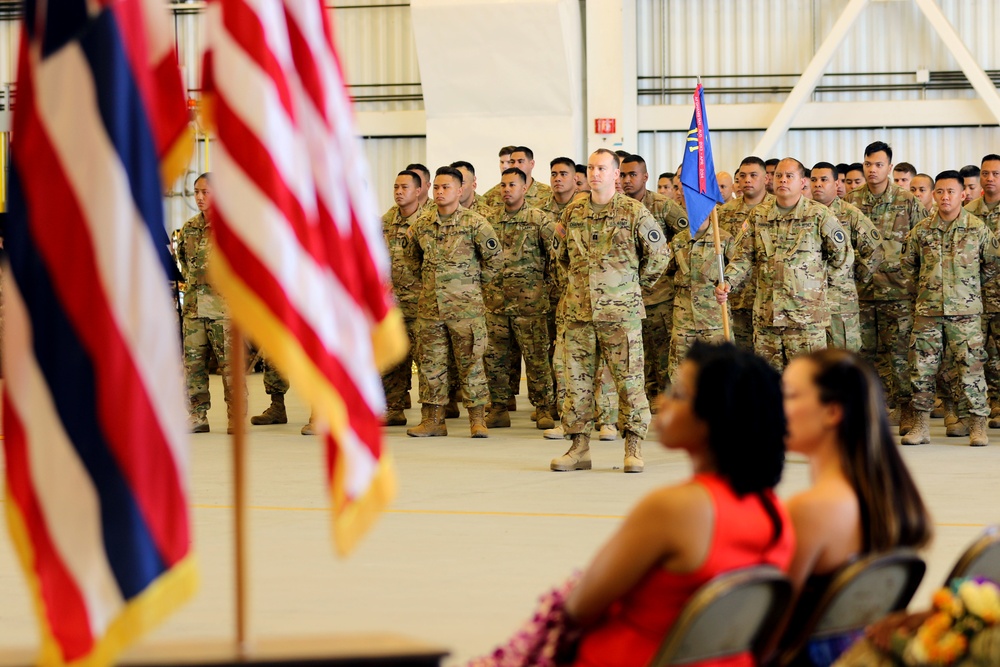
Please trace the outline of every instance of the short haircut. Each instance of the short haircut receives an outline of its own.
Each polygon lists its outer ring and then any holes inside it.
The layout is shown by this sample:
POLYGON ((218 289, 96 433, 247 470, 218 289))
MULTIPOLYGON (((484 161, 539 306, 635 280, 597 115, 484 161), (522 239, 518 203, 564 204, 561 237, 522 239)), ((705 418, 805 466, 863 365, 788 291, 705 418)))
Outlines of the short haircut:
POLYGON ((817 163, 813 166, 811 171, 814 172, 821 169, 827 169, 831 171, 836 178, 838 172, 837 168, 831 163, 822 161, 817 163))
POLYGON ((533 160, 534 158, 533 151, 529 148, 525 146, 515 146, 511 152, 511 156, 514 153, 520 152, 524 153, 529 160, 533 160))
POLYGON ((411 163, 406 166, 406 170, 416 171, 422 174, 422 183, 430 182, 430 171, 427 167, 422 164, 418 163, 411 163))
POLYGON ((959 173, 963 179, 971 177, 979 178, 981 174, 981 168, 974 165, 966 165, 959 170, 959 173))
POLYGON ((615 168, 618 169, 620 168, 620 158, 617 153, 606 148, 598 148, 593 151, 594 154, 606 154, 612 157, 615 168))
POLYGON ((464 184, 463 174, 457 169, 450 166, 442 166, 437 169, 434 176, 439 176, 444 175, 451 176, 457 180, 460 184, 464 184))
POLYGON ((512 154, 518 147, 511 145, 509 146, 505 146, 501 148, 498 154, 498 157, 502 157, 506 155, 508 156, 512 154))
POLYGON ((846 163, 838 163, 836 166, 837 175, 846 176, 846 174, 849 169, 850 165, 846 163))
POLYGON ((865 148, 864 157, 868 157, 878 152, 885 152, 890 163, 892 162, 892 149, 888 144, 882 141, 876 141, 871 143, 865 148))
POLYGON ((959 184, 963 184, 963 179, 959 171, 953 170, 946 170, 939 173, 934 180, 935 187, 941 180, 956 180, 959 184))
POLYGON ((804 165, 798 160, 794 158, 790 157, 785 157, 778 161, 784 161, 789 160, 794 162, 797 166, 797 170, 802 177, 808 176, 807 171, 804 165))
POLYGON ((912 177, 918 174, 916 168, 911 164, 907 162, 902 162, 895 165, 893 169, 894 172, 901 172, 909 174, 912 177))
POLYGON ((620 160, 624 163, 625 159, 631 155, 627 151, 620 149, 613 152, 620 158, 620 160))
POLYGON ((933 184, 933 179, 929 174, 923 173, 919 173, 913 177, 913 179, 920 178, 924 178, 926 179, 933 184))
POLYGON ((420 175, 416 171, 410 170, 403 170, 398 173, 397 176, 406 176, 410 177, 418 188, 422 186, 422 181, 420 175))
POLYGON ((575 170, 577 173, 586 174, 587 170, 586 165, 581 164, 577 163, 575 166, 575 170))
POLYGON ((812 170, 810 168, 803 166, 802 173, 805 178, 810 178, 812 170))
POLYGON ((751 165, 760 167, 762 170, 766 170, 766 166, 764 161, 760 158, 756 156, 751 155, 744 158, 740 163, 737 171, 746 165, 751 165))
POLYGON ((622 164, 626 163, 630 163, 634 162, 642 165, 645 170, 646 168, 646 164, 645 160, 641 156, 634 154, 630 154, 622 159, 622 164))
POLYGON ((571 170, 575 171, 577 165, 576 165, 575 161, 570 158, 566 157, 558 157, 550 161, 550 168, 554 168, 558 164, 562 164, 566 166, 571 170))
POLYGON ((854 171, 858 171, 863 173, 864 169, 862 164, 859 162, 855 162, 848 165, 847 172, 854 171))
POLYGON ((659 175, 657 180, 665 178, 673 180, 672 179, 674 178, 675 174, 671 172, 664 172, 659 175))
POLYGON ((515 167, 511 167, 506 169, 502 171, 502 176, 509 175, 514 175, 518 177, 525 185, 527 181, 527 177, 525 173, 520 169, 515 167))
POLYGON ((450 167, 457 169, 461 169, 463 168, 469 171, 471 175, 475 175, 475 171, 474 167, 470 162, 466 161, 455 161, 450 164, 450 167))
POLYGON ((988 154, 982 158, 981 164, 989 161, 1000 161, 1000 155, 994 154, 988 154))
POLYGON ((208 171, 202 173, 195 179, 194 184, 201 180, 205 180, 210 185, 212 181, 211 174, 212 172, 208 171))
POLYGON ((769 166, 775 166, 775 168, 780 161, 780 159, 778 158, 771 158, 765 161, 764 161, 763 165, 765 168, 769 166))

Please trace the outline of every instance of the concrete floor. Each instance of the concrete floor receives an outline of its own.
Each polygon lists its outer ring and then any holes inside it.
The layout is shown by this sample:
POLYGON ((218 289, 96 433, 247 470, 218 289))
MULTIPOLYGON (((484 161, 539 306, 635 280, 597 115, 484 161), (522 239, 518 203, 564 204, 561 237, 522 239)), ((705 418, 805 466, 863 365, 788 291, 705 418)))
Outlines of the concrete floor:
MULTIPOLYGON (((653 488, 685 479, 691 472, 684 457, 658 447, 653 432, 645 446, 646 473, 636 475, 622 474, 622 441, 594 444, 594 471, 551 473, 547 462, 564 451, 566 443, 544 440, 529 419, 530 408, 523 390, 512 428, 494 430, 488 440, 469 439, 467 417, 449 421, 449 438, 409 439, 403 426, 388 429, 387 438, 397 469, 400 495, 350 559, 337 560, 331 544, 321 451, 316 440, 298 434, 309 413, 293 391, 288 396, 290 422, 283 426, 250 427, 251 628, 256 637, 374 632, 394 632, 449 648, 451 666, 488 651, 511 634, 526 617, 540 593, 586 563, 633 503, 653 488)), ((1000 522, 1000 431, 994 431, 994 446, 972 449, 965 439, 945 439, 941 420, 933 420, 931 445, 905 448, 903 452, 933 513, 937 536, 924 556, 930 568, 914 603, 925 604, 961 552, 987 524, 1000 522)), ((149 643, 228 638, 233 635, 232 528, 229 439, 225 434, 225 412, 220 400, 210 413, 211 434, 193 435, 193 516, 202 583, 196 598, 149 637, 149 643)), ((5 530, 0 533, 0 652, 33 646, 37 635, 24 581, 5 530)), ((808 486, 807 465, 791 460, 778 491, 783 497, 808 486)), ((260 374, 249 377, 251 415, 267 405, 260 374)), ((219 377, 212 377, 212 394, 222 399, 219 377)), ((419 417, 419 406, 407 412, 412 426, 419 417)))

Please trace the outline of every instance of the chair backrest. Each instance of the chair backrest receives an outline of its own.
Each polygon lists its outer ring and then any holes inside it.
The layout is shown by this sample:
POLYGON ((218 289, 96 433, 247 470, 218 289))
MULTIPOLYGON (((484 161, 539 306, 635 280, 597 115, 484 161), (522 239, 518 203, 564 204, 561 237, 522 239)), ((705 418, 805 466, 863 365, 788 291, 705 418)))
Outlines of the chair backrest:
POLYGON ((717 576, 699 589, 687 603, 661 645, 649 667, 666 667, 748 652, 758 656, 768 642, 791 598, 792 592, 790 580, 776 567, 762 565, 737 570, 717 576))
POLYGON ((920 583, 926 570, 925 562, 910 549, 897 549, 892 551, 866 555, 840 569, 812 611, 796 609, 795 613, 808 614, 808 618, 794 637, 790 637, 784 642, 786 646, 778 662, 783 665, 790 664, 810 639, 820 639, 861 629, 890 612, 905 609, 920 583))
POLYGON ((1000 526, 995 525, 987 528, 984 532, 960 557, 946 580, 945 585, 955 577, 985 577, 996 583, 1000 584, 1000 526))

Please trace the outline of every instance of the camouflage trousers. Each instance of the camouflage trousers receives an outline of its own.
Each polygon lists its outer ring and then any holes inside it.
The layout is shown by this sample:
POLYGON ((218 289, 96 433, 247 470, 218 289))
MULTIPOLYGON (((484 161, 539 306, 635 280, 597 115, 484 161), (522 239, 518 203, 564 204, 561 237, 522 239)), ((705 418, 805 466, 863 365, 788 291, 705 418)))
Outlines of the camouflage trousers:
POLYGON ((827 347, 847 350, 856 353, 860 351, 861 347, 860 317, 858 313, 841 313, 837 314, 831 313, 830 318, 831 322, 826 331, 827 347))
POLYGON ((519 395, 520 391, 521 373, 522 360, 523 356, 521 346, 516 336, 510 336, 509 363, 507 367, 508 379, 508 385, 511 395, 519 395))
POLYGON ((933 407, 936 390, 936 376, 947 350, 956 365, 957 378, 955 383, 962 393, 962 403, 968 403, 970 414, 988 417, 987 390, 983 368, 987 357, 983 344, 982 327, 979 314, 959 316, 915 316, 912 332, 912 346, 909 356, 913 392, 912 405, 915 410, 929 412, 933 407))
MULTIPOLYGON (((215 356, 223 382, 224 396, 227 407, 227 413, 231 413, 232 399, 231 374, 231 355, 230 320, 189 317, 183 317, 183 332, 184 362, 188 397, 189 415, 194 421, 204 421, 211 404, 208 367, 210 356, 215 356)), ((245 384, 243 390, 246 396, 247 390, 245 384)))
POLYGON ((419 366, 426 382, 426 390, 421 388, 420 402, 432 405, 445 405, 449 399, 449 382, 448 377, 449 357, 454 358, 461 388, 464 392, 464 406, 469 407, 484 406, 489 403, 489 390, 485 374, 483 358, 487 345, 487 336, 485 318, 479 317, 447 321, 420 319, 417 327, 419 366))
POLYGON ((669 373, 670 347, 671 343, 673 299, 646 307, 646 316, 642 321, 642 336, 644 351, 645 392, 650 403, 661 393, 665 392, 671 383, 671 377, 669 373))
POLYGON ((747 351, 754 351, 754 340, 753 309, 731 309, 730 316, 731 332, 733 336, 733 341, 736 346, 747 351))
POLYGON ((991 406, 1000 404, 1000 313, 983 313, 982 318, 983 332, 987 356, 987 361, 984 369, 989 401, 991 406))
POLYGON ((491 402, 504 405, 512 395, 507 372, 511 365, 510 355, 512 348, 511 342, 516 341, 524 359, 528 382, 528 396, 532 405, 548 409, 554 404, 552 370, 548 357, 549 343, 548 317, 544 314, 533 316, 510 316, 503 314, 486 314, 488 345, 484 359, 486 373, 488 378, 491 402))
POLYGON ((287 379, 279 373, 277 369, 265 358, 264 363, 263 382, 266 394, 271 395, 284 395, 289 390, 289 383, 287 379))
POLYGON ((801 354, 824 349, 826 345, 826 332, 825 327, 817 326, 810 328, 778 327, 770 326, 756 326, 754 333, 754 352, 760 356, 779 372, 783 371, 786 365, 795 357, 801 354))
POLYGON ((885 389, 888 402, 893 406, 905 404, 910 398, 912 393, 910 377, 909 354, 909 345, 913 323, 913 302, 909 300, 888 301, 860 301, 861 349, 859 355, 876 368, 885 389))
POLYGON ((651 417, 648 401, 645 394, 643 368, 643 352, 640 319, 621 322, 566 322, 563 354, 567 384, 562 413, 562 423, 566 434, 584 433, 589 435, 593 429, 595 398, 593 391, 602 360, 610 370, 618 397, 619 414, 618 427, 621 432, 631 431, 641 438, 645 437, 651 417))
MULTIPOLYGON (((594 393, 596 413, 596 424, 599 428, 604 425, 617 425, 619 416, 617 392, 609 369, 603 362, 601 371, 594 379, 594 393)), ((561 411, 566 399, 566 390, 568 383, 564 354, 565 346, 565 322, 557 318, 556 323, 555 349, 552 364, 556 387, 555 395, 556 407, 561 411)))
MULTIPOLYGON (((404 324, 408 338, 409 350, 405 358, 395 367, 382 374, 382 381, 388 410, 402 410, 404 405, 404 398, 410 391, 412 385, 413 361, 417 356, 417 318, 404 318, 404 324)), ((418 386, 423 384, 422 375, 418 380, 418 386)))
POLYGON ((702 341, 716 343, 726 342, 722 329, 683 330, 675 328, 671 337, 669 353, 669 372, 672 383, 677 381, 677 373, 680 365, 695 342, 702 341))

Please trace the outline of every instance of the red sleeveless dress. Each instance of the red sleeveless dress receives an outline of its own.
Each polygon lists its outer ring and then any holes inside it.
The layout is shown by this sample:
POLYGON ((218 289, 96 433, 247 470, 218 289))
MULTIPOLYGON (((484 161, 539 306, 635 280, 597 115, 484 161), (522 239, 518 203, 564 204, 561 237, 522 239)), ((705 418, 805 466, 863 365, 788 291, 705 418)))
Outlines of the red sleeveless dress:
MULTIPOLYGON (((574 667, 645 667, 651 661, 667 632, 679 615, 684 605, 697 589, 718 574, 738 568, 760 564, 771 564, 787 572, 794 552, 794 539, 788 515, 773 494, 769 495, 782 520, 783 528, 779 540, 772 544, 773 524, 757 495, 752 493, 739 499, 724 479, 712 474, 697 474, 693 480, 706 488, 712 499, 715 512, 715 523, 710 550, 703 565, 690 573, 679 574, 655 567, 621 600, 613 605, 604 619, 584 635, 574 667)), ((697 663, 697 667, 752 667, 755 663, 749 654, 697 663)))

